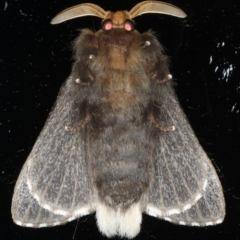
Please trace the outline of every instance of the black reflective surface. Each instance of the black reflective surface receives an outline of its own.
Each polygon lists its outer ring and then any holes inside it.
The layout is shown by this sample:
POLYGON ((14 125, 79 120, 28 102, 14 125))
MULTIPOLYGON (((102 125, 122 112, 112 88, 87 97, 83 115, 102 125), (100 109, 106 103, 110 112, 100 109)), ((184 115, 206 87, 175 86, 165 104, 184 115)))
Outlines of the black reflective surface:
MULTIPOLYGON (((240 4, 238 0, 227 1, 223 0, 201 0, 197 1, 183 0, 173 0, 168 2, 176 5, 185 11, 189 17, 183 20, 167 16, 150 14, 141 16, 135 19, 137 29, 141 32, 151 29, 155 31, 171 60, 171 71, 177 83, 176 90, 183 108, 200 142, 216 168, 222 184, 226 201, 226 217, 224 222, 218 226, 202 228, 179 226, 144 215, 141 233, 135 239, 223 239, 234 240, 240 239, 240 100, 240 4)), ((50 25, 51 18, 64 9, 86 1, 63 0, 55 1, 37 0, 27 1, 7 0, 0 3, 0 24, 1 28, 0 49, 0 139, 1 143, 0 164, 0 239, 60 239, 106 239, 98 232, 94 214, 55 228, 36 229, 22 228, 12 222, 10 209, 13 190, 18 175, 54 103, 61 85, 70 73, 72 64, 71 49, 71 43, 83 28, 99 29, 101 20, 94 17, 86 17, 73 20, 56 26, 50 25)), ((118 10, 131 9, 138 1, 124 1, 105 0, 92 2, 107 10, 118 10)))

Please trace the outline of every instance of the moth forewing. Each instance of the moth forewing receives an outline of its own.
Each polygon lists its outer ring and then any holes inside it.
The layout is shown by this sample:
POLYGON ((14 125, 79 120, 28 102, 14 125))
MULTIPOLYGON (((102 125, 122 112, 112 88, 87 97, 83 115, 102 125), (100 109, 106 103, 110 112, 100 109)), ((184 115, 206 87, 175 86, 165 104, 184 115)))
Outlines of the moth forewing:
POLYGON ((83 139, 84 131, 73 134, 65 130, 65 126, 70 123, 76 118, 74 114, 77 108, 76 104, 80 99, 75 95, 81 93, 75 89, 74 81, 70 77, 61 90, 55 108, 51 113, 26 162, 21 172, 14 192, 12 210, 13 216, 18 225, 40 227, 45 226, 52 226, 69 221, 90 213, 94 210, 92 195, 88 177, 84 151, 85 143, 83 139), (32 219, 28 212, 34 213, 35 208, 36 219, 32 219), (42 219, 41 213, 48 213, 49 217, 42 219), (20 217, 14 217, 22 214, 25 216, 22 222, 20 217), (20 192, 23 187, 25 195, 20 192), (54 223, 53 219, 57 219, 54 223), (23 206, 18 202, 20 201, 23 206))

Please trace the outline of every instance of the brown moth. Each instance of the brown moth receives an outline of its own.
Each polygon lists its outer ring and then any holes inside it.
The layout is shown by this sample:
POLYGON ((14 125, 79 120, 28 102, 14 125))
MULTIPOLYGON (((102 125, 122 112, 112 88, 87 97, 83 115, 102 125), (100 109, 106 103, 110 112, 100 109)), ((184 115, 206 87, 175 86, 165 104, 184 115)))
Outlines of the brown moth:
POLYGON ((15 187, 12 204, 12 215, 15 223, 21 226, 37 228, 63 224, 96 211, 97 224, 101 233, 109 237, 117 235, 122 237, 133 238, 139 233, 143 213, 177 224, 193 226, 205 226, 218 224, 223 221, 225 213, 225 204, 220 182, 210 160, 202 149, 181 108, 174 92, 172 78, 168 66, 168 61, 159 42, 152 32, 139 33, 135 28, 133 19, 141 14, 152 13, 166 14, 181 18, 187 17, 182 10, 170 4, 158 1, 145 1, 138 4, 129 11, 120 11, 114 12, 106 11, 94 4, 87 3, 78 5, 61 12, 52 21, 52 25, 79 17, 92 15, 102 18, 102 27, 99 31, 83 30, 75 42, 75 62, 70 76, 62 88, 55 105, 21 172, 15 187))

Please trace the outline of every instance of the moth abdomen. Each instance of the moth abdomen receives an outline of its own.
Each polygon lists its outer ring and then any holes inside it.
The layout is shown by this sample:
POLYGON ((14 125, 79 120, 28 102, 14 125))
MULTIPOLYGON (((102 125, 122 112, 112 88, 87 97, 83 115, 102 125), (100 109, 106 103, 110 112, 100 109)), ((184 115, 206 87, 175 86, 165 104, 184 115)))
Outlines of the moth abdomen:
POLYGON ((150 185, 150 181, 151 177, 150 174, 151 170, 149 159, 146 154, 142 151, 137 148, 134 152, 124 153, 121 159, 114 159, 112 163, 104 162, 105 167, 101 166, 102 170, 99 174, 96 170, 96 184, 98 191, 100 200, 109 206, 118 208, 125 209, 129 208, 131 204, 139 202, 143 194, 146 193, 150 185), (141 155, 141 159, 140 157, 136 158, 137 154, 141 155), (137 159, 134 162, 133 159, 137 159))
POLYGON ((98 197, 98 202, 96 208, 96 213, 97 221, 100 231, 105 235, 109 237, 113 236, 117 234, 123 237, 133 238, 140 229, 140 225, 142 217, 141 212, 144 207, 143 199, 150 189, 153 167, 152 160, 149 153, 151 151, 147 143, 142 144, 142 140, 146 137, 145 129, 136 128, 127 134, 126 129, 121 131, 120 126, 112 130, 113 136, 109 133, 105 136, 103 133, 101 136, 104 143, 98 151, 98 156, 92 156, 94 160, 91 164, 91 174, 96 190, 98 197), (118 133, 118 138, 115 138, 116 133, 118 133))
POLYGON ((99 196, 102 201, 107 200, 106 204, 113 207, 113 206, 127 208, 131 202, 138 202, 143 194, 149 188, 152 169, 152 161, 149 153, 151 152, 150 143, 145 141, 148 137, 145 129, 142 125, 138 125, 134 122, 121 121, 117 121, 112 125, 106 126, 102 129, 101 134, 94 138, 89 139, 88 153, 89 163, 90 163, 89 170, 91 175, 94 180, 99 196), (131 128, 131 132, 127 131, 131 128))
POLYGON ((100 202, 99 203, 96 208, 96 215, 97 223, 98 227, 102 234, 110 238, 117 235, 121 237, 125 237, 130 239, 133 238, 139 233, 142 220, 142 208, 139 203, 135 204, 132 204, 128 209, 124 210, 118 209, 114 209, 105 205, 100 202))

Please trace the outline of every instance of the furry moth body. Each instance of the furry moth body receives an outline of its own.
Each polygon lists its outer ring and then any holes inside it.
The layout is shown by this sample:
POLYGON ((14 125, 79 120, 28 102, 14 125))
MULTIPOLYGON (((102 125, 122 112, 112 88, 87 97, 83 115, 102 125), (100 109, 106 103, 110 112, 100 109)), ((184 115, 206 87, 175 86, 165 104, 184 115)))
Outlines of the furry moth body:
POLYGON ((12 204, 12 217, 18 225, 29 227, 43 227, 60 225, 96 211, 97 223, 100 231, 108 237, 118 235, 122 237, 133 238, 139 233, 143 213, 178 224, 193 226, 203 226, 214 225, 222 222, 225 214, 225 205, 221 185, 210 161, 198 142, 181 108, 173 90, 171 77, 168 67, 168 60, 155 36, 150 31, 141 34, 134 29, 133 18, 143 13, 159 13, 182 17, 186 16, 184 12, 173 5, 156 1, 147 1, 137 4, 131 11, 107 12, 92 3, 81 4, 62 12, 52 20, 53 25, 70 19, 87 15, 94 15, 103 19, 102 29, 96 32, 84 29, 75 42, 75 62, 70 76, 60 91, 55 107, 51 113, 22 170, 15 187, 12 204))

